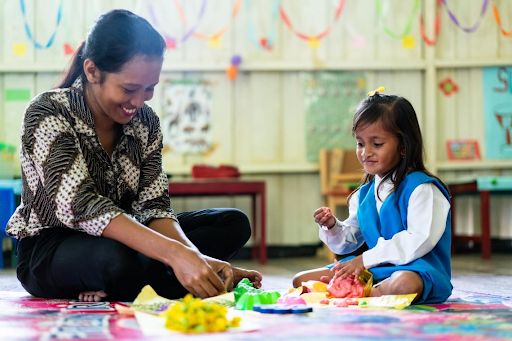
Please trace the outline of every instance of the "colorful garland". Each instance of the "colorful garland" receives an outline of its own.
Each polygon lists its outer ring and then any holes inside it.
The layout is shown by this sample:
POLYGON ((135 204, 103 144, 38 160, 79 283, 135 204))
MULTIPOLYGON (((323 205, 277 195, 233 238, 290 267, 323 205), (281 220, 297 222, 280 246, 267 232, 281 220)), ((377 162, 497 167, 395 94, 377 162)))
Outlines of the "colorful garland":
MULTIPOLYGON (((411 35, 412 26, 413 20, 416 16, 416 15, 420 8, 420 0, 413 0, 414 4, 410 14, 407 18, 405 26, 402 32, 400 33, 393 32, 388 26, 384 26, 384 31, 389 37, 402 40, 405 47, 413 47, 410 45, 414 45, 414 39, 411 35)), ((379 17, 383 18, 382 0, 375 0, 376 10, 379 17)))
POLYGON ((510 31, 506 31, 503 27, 501 20, 501 17, 500 12, 493 0, 493 2, 492 7, 495 20, 499 28, 502 35, 507 37, 512 35, 512 28, 510 31))
POLYGON ((460 23, 458 19, 448 6, 447 1, 448 0, 442 0, 442 2, 447 11, 449 17, 452 22, 458 27, 462 30, 467 33, 472 33, 476 31, 480 25, 485 14, 487 10, 489 2, 489 0, 483 0, 479 18, 478 18, 477 22, 470 27, 463 27, 460 23))
POLYGON ((345 0, 339 0, 338 4, 336 8, 334 17, 331 23, 321 32, 315 35, 310 35, 300 32, 294 27, 285 10, 282 3, 279 8, 280 16, 285 25, 298 37, 302 40, 306 41, 311 48, 315 48, 319 47, 319 43, 321 39, 325 38, 330 32, 334 23, 340 18, 343 9, 345 4, 345 0))
POLYGON ((420 14, 419 24, 420 26, 420 33, 423 40, 428 46, 433 46, 437 43, 437 39, 439 35, 440 29, 440 18, 441 0, 436 0, 436 12, 434 20, 434 38, 431 39, 427 36, 424 23, 424 19, 423 14, 420 14))
POLYGON ((277 25, 281 0, 273 0, 272 5, 272 28, 266 36, 262 36, 258 39, 256 33, 255 26, 253 18, 250 14, 251 12, 252 4, 251 0, 246 0, 246 6, 248 14, 248 32, 249 40, 257 47, 268 51, 272 50, 277 32, 277 25))
POLYGON ((221 40, 222 36, 226 33, 230 26, 232 21, 233 21, 239 12, 241 5, 242 0, 236 0, 231 12, 231 18, 230 23, 228 23, 220 30, 215 33, 208 35, 203 33, 195 32, 193 33, 194 37, 208 42, 210 46, 215 48, 220 47, 221 40))
MULTIPOLYGON (((197 18, 194 24, 187 29, 185 33, 180 38, 176 38, 171 36, 165 32, 161 31, 161 33, 164 38, 166 42, 167 47, 172 49, 176 48, 178 43, 182 44, 186 41, 192 36, 199 25, 200 22, 204 16, 206 7, 206 0, 202 0, 198 14, 197 18)), ((187 19, 182 5, 179 0, 174 0, 174 3, 181 20, 185 27, 187 26, 187 19)), ((152 5, 149 8, 150 20, 155 26, 161 28, 159 21, 156 16, 152 5)))
POLYGON ((62 20, 62 0, 59 1, 59 5, 57 10, 56 21, 55 27, 53 32, 48 40, 46 44, 42 44, 36 41, 32 31, 28 23, 26 15, 26 8, 24 0, 20 0, 19 3, 24 23, 24 27, 27 38, 31 41, 35 48, 40 49, 47 49, 51 47, 54 43, 57 32, 58 27, 59 27, 62 20))

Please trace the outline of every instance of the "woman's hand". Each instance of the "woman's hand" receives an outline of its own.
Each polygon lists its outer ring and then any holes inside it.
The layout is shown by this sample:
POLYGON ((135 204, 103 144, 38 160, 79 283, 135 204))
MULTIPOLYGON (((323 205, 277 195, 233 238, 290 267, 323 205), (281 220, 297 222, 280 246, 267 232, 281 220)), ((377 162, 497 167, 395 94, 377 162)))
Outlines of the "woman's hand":
POLYGON ((325 226, 329 229, 330 229, 335 226, 336 221, 334 216, 332 213, 331 209, 327 207, 319 207, 314 213, 314 218, 316 223, 320 225, 325 226))
POLYGON ((220 277, 223 282, 225 291, 229 291, 233 289, 234 280, 234 276, 232 267, 230 263, 217 259, 207 256, 203 256, 204 258, 212 268, 220 277))
POLYGON ((365 269, 363 262, 362 255, 360 255, 346 262, 337 262, 335 259, 335 266, 330 270, 334 271, 334 278, 340 278, 342 279, 353 274, 357 278, 361 272, 365 269))
POLYGON ((226 278, 232 283, 232 271, 230 276, 229 271, 231 268, 229 264, 218 260, 212 261, 212 258, 204 256, 197 251, 189 247, 182 245, 177 254, 172 257, 172 264, 169 264, 172 268, 178 280, 189 292, 198 297, 205 298, 218 295, 225 291, 225 286, 218 274, 219 273, 226 278), (229 269, 227 271, 225 263, 229 269))

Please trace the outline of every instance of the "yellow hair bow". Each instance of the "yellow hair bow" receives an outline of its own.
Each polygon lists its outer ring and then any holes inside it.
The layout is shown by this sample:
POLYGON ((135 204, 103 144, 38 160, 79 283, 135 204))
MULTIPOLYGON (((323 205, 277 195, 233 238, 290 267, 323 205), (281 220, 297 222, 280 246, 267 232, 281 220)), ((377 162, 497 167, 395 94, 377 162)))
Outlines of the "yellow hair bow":
POLYGON ((371 97, 377 94, 378 93, 383 93, 385 90, 385 88, 381 86, 382 87, 379 87, 372 91, 368 92, 368 96, 371 97))

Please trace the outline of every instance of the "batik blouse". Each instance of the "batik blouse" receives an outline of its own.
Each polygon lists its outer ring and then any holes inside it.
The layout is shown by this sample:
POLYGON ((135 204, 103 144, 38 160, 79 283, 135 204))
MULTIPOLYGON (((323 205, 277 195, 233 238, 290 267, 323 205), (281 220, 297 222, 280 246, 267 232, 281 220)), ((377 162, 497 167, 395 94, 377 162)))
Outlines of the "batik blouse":
POLYGON ((111 156, 102 147, 96 134, 93 115, 87 106, 81 80, 77 79, 70 88, 56 89, 40 94, 32 100, 26 110, 22 130, 22 141, 20 158, 23 184, 21 203, 9 221, 7 231, 10 235, 20 238, 37 235, 45 228, 68 228, 99 236, 112 219, 123 212, 146 226, 154 218, 176 218, 171 208, 166 174, 162 170, 161 152, 162 148, 162 136, 158 117, 149 106, 144 105, 130 122, 122 126, 119 140, 111 156))

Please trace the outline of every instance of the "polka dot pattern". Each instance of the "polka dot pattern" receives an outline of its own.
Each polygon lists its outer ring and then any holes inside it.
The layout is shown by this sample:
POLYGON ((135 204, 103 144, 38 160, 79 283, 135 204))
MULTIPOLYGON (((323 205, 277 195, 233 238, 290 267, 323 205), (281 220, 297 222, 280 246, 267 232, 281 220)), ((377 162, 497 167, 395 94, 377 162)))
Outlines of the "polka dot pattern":
POLYGON ((161 167, 161 132, 158 117, 146 104, 131 122, 123 126, 123 133, 111 156, 104 151, 95 132, 93 115, 85 104, 81 82, 79 78, 70 88, 53 90, 39 95, 31 102, 25 113, 23 128, 21 158, 23 185, 22 202, 8 223, 7 232, 19 238, 37 235, 42 229, 56 227, 67 227, 93 235, 100 235, 113 218, 122 213, 132 216, 140 222, 145 223, 152 219, 165 217, 176 219, 171 207, 167 191, 167 178, 161 167))

